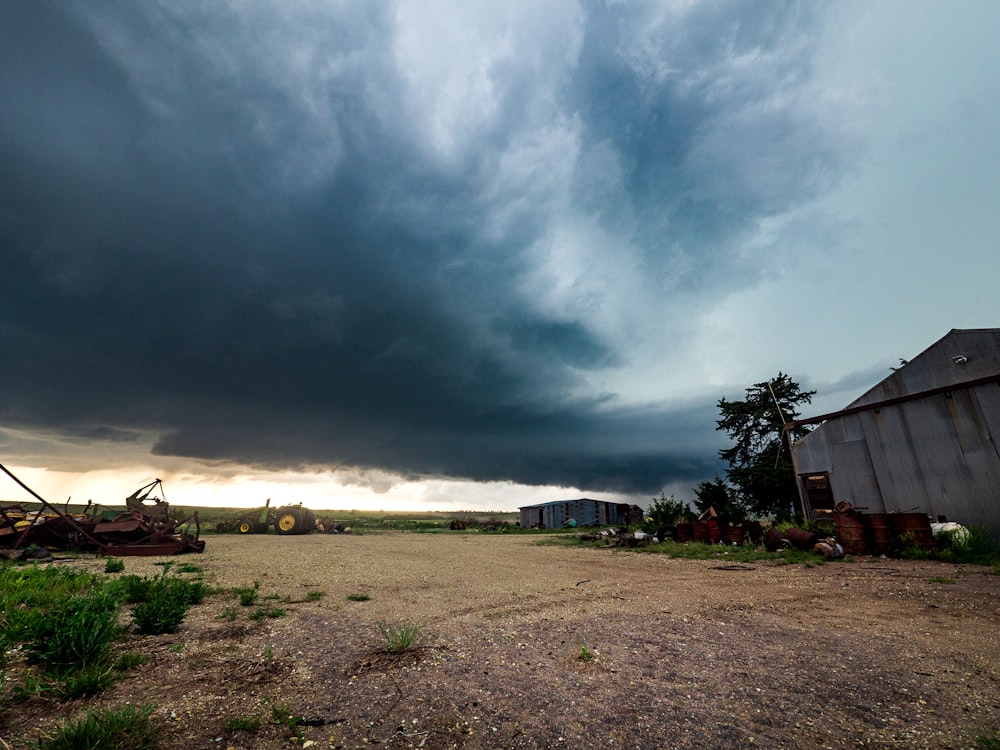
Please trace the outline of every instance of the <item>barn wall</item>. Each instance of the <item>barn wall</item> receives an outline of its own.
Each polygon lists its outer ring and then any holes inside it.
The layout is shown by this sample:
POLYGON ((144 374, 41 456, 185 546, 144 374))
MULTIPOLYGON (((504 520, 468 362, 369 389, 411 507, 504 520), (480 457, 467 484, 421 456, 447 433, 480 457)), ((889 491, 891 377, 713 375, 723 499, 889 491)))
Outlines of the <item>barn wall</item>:
POLYGON ((995 382, 831 419, 792 447, 799 477, 827 471, 835 501, 847 500, 872 512, 903 512, 915 510, 967 524, 985 525, 1000 535, 1000 386, 995 382))

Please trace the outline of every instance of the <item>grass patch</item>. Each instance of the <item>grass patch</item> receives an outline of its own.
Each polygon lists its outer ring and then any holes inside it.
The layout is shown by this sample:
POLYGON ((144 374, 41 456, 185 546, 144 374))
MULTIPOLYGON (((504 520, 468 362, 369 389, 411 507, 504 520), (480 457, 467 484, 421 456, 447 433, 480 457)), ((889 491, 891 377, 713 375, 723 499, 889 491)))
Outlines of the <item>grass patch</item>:
POLYGON ((975 741, 975 746, 976 750, 1000 750, 1000 731, 994 730, 982 735, 978 736, 975 741))
POLYGON ((108 557, 105 562, 104 572, 109 574, 121 572, 125 570, 125 564, 122 559, 113 557, 108 557))
POLYGON ((354 594, 348 594, 347 597, 348 601, 361 602, 370 601, 371 597, 369 595, 360 593, 356 593, 354 594))
POLYGON ((400 653, 413 647, 419 638, 420 632, 419 626, 409 622, 398 625, 391 624, 382 620, 378 625, 384 641, 384 648, 389 653, 400 653))
POLYGON ((956 579, 948 577, 934 576, 929 579, 930 583, 951 584, 956 584, 956 579))
POLYGON ((121 672, 125 672, 142 665, 148 662, 148 657, 142 654, 130 652, 121 655, 114 663, 114 670, 121 672))
POLYGON ((301 740, 303 736, 303 729, 299 726, 303 719, 302 716, 294 712, 289 704, 285 703, 278 703, 274 701, 269 697, 265 695, 265 700, 270 709, 272 720, 275 724, 285 726, 297 739, 301 740))
POLYGON ((255 732, 260 728, 262 722, 259 717, 234 717, 226 720, 224 725, 225 731, 230 733, 238 731, 255 732))
POLYGON ((218 619, 222 619, 230 622, 235 621, 238 617, 238 611, 233 607, 226 607, 218 617, 218 619))
POLYGON ((591 662, 595 660, 596 656, 596 652, 590 649, 585 645, 581 645, 580 650, 577 656, 577 659, 582 662, 591 662))
POLYGON ((103 576, 52 566, 43 568, 2 563, 0 567, 0 654, 20 645, 28 662, 40 669, 25 671, 21 684, 10 687, 10 698, 16 701, 42 696, 65 700, 77 699, 99 693, 117 681, 124 672, 144 662, 146 657, 128 652, 114 659, 113 650, 126 633, 118 624, 122 607, 127 604, 137 604, 131 615, 139 633, 172 632, 190 605, 200 603, 210 590, 202 584, 162 575, 151 579, 125 575, 115 580, 103 576))
POLYGON ((270 607, 266 608, 260 607, 250 614, 250 620, 259 621, 265 618, 278 618, 286 616, 287 614, 286 610, 278 607, 270 607))
POLYGON ((108 709, 88 712, 84 718, 65 724, 56 734, 40 739, 38 745, 41 750, 146 750, 152 750, 156 745, 161 729, 152 717, 152 707, 125 706, 119 709, 108 709))
POLYGON ((305 599, 306 602, 317 602, 325 596, 325 592, 316 590, 307 592, 305 599))

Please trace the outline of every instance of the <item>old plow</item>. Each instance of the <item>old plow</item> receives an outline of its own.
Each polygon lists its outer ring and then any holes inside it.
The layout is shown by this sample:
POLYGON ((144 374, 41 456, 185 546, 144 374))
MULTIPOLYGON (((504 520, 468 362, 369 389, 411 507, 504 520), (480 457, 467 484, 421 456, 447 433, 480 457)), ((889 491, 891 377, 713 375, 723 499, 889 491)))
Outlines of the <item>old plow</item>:
POLYGON ((204 551, 205 542, 199 539, 200 525, 196 511, 189 517, 177 517, 163 497, 162 481, 157 479, 141 487, 125 499, 125 512, 101 512, 98 506, 89 502, 83 512, 71 513, 68 508, 60 509, 45 500, 0 464, 0 469, 42 504, 39 510, 26 510, 23 503, 0 507, 0 548, 8 557, 31 547, 94 551, 100 554, 120 556, 155 556, 204 551))

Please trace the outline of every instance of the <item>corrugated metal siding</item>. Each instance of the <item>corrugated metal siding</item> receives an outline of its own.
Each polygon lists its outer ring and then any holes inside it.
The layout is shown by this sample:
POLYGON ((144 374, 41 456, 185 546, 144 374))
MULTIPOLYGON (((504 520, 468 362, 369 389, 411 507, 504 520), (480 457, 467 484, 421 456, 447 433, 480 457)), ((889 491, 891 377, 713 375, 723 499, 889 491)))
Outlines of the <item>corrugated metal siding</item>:
POLYGON ((934 388, 948 386, 997 373, 997 364, 1000 360, 1000 329, 955 329, 853 402, 849 406, 869 404, 934 388), (962 354, 967 361, 960 364, 955 363, 952 358, 962 354))
POLYGON ((903 512, 915 510, 967 524, 982 524, 1000 534, 1000 389, 996 382, 832 419, 793 446, 797 471, 801 475, 828 471, 832 490, 837 501, 845 499, 872 512, 903 512))

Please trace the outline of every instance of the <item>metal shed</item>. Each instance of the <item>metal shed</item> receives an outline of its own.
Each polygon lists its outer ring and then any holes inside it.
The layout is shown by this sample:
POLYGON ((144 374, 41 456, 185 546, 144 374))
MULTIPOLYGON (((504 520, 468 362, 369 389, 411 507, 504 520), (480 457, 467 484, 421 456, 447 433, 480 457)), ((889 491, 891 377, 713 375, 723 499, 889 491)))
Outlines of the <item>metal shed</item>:
POLYGON ((597 500, 588 498, 582 498, 573 500, 556 501, 528 506, 520 507, 520 525, 524 528, 540 527, 549 528, 558 528, 564 525, 568 520, 573 519, 577 525, 624 525, 629 523, 631 505, 597 500))
POLYGON ((871 513, 923 512, 935 519, 982 525, 1000 535, 1000 329, 955 329, 841 411, 797 421, 787 425, 821 424, 812 432, 792 445, 791 451, 804 514, 811 519, 844 500, 871 513))

